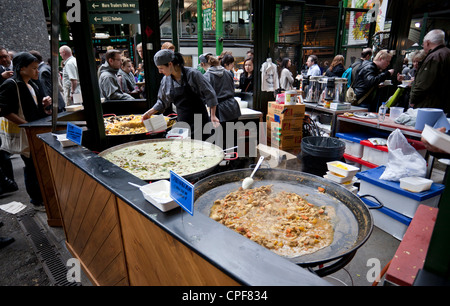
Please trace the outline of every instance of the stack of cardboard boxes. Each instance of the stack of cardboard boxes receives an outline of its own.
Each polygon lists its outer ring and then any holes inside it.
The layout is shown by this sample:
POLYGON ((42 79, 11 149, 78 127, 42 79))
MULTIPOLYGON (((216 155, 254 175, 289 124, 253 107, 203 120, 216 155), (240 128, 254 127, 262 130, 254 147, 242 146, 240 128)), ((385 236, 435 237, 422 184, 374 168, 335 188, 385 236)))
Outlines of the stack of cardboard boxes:
POLYGON ((301 144, 303 125, 303 120, 305 113, 305 104, 300 104, 292 105, 278 104, 275 102, 268 102, 268 113, 266 118, 268 143, 273 147, 276 147, 284 151, 301 150, 301 144))

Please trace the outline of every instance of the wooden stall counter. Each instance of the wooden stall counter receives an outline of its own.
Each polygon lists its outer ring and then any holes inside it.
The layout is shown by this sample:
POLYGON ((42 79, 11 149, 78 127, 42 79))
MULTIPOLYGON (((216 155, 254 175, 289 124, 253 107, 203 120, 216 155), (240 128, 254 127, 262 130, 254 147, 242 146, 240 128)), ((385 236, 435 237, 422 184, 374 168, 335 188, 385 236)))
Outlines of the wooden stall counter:
MULTIPOLYGON (((42 141, 37 136, 38 134, 47 133, 52 131, 52 117, 48 116, 39 120, 21 125, 25 129, 29 143, 31 154, 35 168, 47 216, 47 222, 49 226, 56 227, 61 227, 62 223, 55 193, 53 186, 50 180, 50 169, 45 154, 42 141)), ((81 125, 86 125, 85 121, 78 121, 82 118, 81 112, 70 113, 68 112, 58 113, 58 120, 62 120, 56 123, 56 131, 61 131, 67 129, 67 121, 71 120, 74 124, 81 125)))
POLYGON ((94 284, 99 285, 286 285, 330 285, 326 281, 218 223, 197 211, 190 215, 180 208, 164 213, 145 200, 139 189, 127 183, 145 185, 143 181, 98 156, 86 148, 79 146, 63 148, 51 133, 38 135, 43 142, 46 158, 50 168, 51 180, 55 189, 68 248, 73 255, 79 259, 85 272, 94 284))

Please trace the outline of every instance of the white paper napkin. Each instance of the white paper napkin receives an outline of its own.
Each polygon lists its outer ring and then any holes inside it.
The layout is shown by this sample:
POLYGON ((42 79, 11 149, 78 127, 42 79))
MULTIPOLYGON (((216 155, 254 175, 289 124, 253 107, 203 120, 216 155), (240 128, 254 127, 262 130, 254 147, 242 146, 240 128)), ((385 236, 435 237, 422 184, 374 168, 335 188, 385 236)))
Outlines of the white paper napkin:
POLYGON ((16 201, 14 201, 7 204, 1 205, 0 204, 0 209, 1 209, 8 213, 15 214, 26 208, 26 205, 16 201))

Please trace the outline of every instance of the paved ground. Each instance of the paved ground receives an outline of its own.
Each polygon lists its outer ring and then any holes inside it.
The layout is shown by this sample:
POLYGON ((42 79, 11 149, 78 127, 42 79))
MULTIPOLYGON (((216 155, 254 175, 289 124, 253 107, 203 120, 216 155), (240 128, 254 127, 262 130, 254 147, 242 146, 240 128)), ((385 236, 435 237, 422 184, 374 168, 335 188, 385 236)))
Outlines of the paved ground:
MULTIPOLYGON (((8 246, 0 250, 0 285, 21 286, 43 286, 50 285, 49 279, 44 270, 26 237, 15 215, 9 214, 0 209, 0 220, 5 224, 0 229, 0 236, 14 237, 15 242, 8 246)), ((19 186, 19 190, 13 193, 0 195, 0 204, 5 204, 14 201, 19 201, 30 206, 28 197, 25 190, 23 178, 23 163, 19 156, 13 156, 13 163, 16 181, 19 186)))
MULTIPOLYGON (((64 240, 64 233, 62 227, 49 227, 47 224, 47 217, 45 212, 35 211, 29 201, 29 197, 25 189, 23 175, 23 162, 19 156, 15 155, 12 159, 15 176, 15 180, 19 186, 19 190, 12 193, 0 195, 0 205, 9 203, 13 201, 17 201, 29 206, 14 216, 0 209, 0 221, 4 223, 4 226, 0 228, 0 237, 13 237, 16 241, 0 250, 0 286, 49 286, 58 285, 58 283, 49 269, 49 265, 41 255, 41 251, 37 250, 30 237, 30 233, 24 228, 21 216, 25 214, 40 229, 42 236, 47 239, 52 249, 64 265, 66 264, 68 259, 72 257, 65 247, 64 240)), ((83 275, 81 284, 84 286, 91 284, 83 275)))
MULTIPOLYGON (((36 246, 31 242, 30 233, 23 229, 23 223, 18 215, 12 215, 0 210, 0 220, 5 224, 0 229, 0 236, 14 237, 16 241, 10 245, 0 250, 0 286, 49 286, 56 285, 52 273, 48 272, 48 267, 39 252, 35 250, 36 246)), ((374 231, 368 240, 357 252, 351 262, 342 269, 323 278, 337 286, 371 286, 373 282, 366 277, 372 267, 368 259, 379 259, 380 270, 391 260, 400 242, 400 241, 374 226, 374 231)), ((65 264, 72 257, 65 247, 63 229, 59 227, 49 227, 46 222, 46 216, 45 212, 34 211, 25 190, 23 179, 23 163, 19 156, 13 156, 13 164, 15 172, 15 179, 19 186, 19 191, 10 194, 0 195, 0 204, 5 204, 15 200, 30 206, 22 212, 35 212, 30 216, 40 229, 42 234, 46 237, 61 260, 65 264)), ((83 274, 80 284, 84 286, 92 285, 83 274)))

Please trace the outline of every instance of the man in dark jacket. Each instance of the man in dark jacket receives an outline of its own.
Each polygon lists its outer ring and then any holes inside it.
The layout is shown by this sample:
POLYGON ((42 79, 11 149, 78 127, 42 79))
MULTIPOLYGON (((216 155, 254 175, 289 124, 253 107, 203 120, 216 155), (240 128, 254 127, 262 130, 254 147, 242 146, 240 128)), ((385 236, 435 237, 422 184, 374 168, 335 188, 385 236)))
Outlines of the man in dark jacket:
POLYGON ((441 30, 431 30, 424 38, 423 47, 427 55, 419 67, 414 81, 412 85, 410 97, 410 105, 415 108, 439 108, 444 110, 444 113, 450 114, 450 97, 447 86, 450 84, 450 49, 445 46, 445 33, 441 30))
POLYGON ((0 46, 0 86, 7 79, 11 78, 12 77, 14 73, 12 70, 12 63, 11 58, 6 48, 0 46))
POLYGON ((355 62, 351 65, 352 71, 351 78, 351 82, 354 82, 357 73, 360 67, 364 61, 369 61, 371 58, 373 53, 371 48, 364 48, 361 53, 361 58, 355 60, 355 62))
POLYGON ((359 106, 368 108, 371 113, 377 110, 376 91, 377 87, 387 79, 391 77, 394 72, 393 69, 386 70, 390 64, 392 56, 387 50, 380 50, 377 54, 372 62, 368 61, 364 61, 357 74, 353 87, 356 97, 359 102, 362 98, 362 101, 359 106))
POLYGON ((102 97, 108 100, 135 100, 132 96, 128 94, 123 92, 120 88, 117 78, 117 74, 121 65, 121 52, 117 50, 108 50, 105 56, 106 62, 100 67, 99 72, 99 82, 100 90, 102 97))

